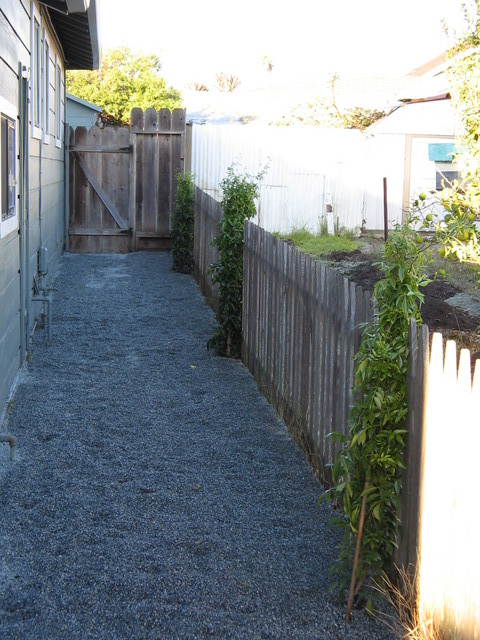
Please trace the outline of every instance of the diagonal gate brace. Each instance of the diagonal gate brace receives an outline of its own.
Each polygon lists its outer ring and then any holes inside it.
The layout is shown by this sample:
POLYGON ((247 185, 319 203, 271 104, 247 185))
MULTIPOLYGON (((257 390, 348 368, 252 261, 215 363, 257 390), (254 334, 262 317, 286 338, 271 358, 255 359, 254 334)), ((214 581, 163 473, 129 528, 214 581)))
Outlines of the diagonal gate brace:
POLYGON ((72 152, 78 165, 84 174, 90 184, 108 211, 122 231, 128 231, 129 229, 128 225, 119 212, 112 201, 98 182, 79 154, 73 150, 72 152))

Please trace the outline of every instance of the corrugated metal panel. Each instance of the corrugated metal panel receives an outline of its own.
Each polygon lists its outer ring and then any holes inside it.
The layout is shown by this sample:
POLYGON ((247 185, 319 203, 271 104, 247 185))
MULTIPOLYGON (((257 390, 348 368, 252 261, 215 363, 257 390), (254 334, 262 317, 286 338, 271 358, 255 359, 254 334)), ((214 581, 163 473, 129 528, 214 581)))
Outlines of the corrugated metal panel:
POLYGON ((388 178, 389 218, 391 226, 401 220, 402 212, 405 137, 401 135, 367 138, 358 131, 348 130, 327 130, 305 127, 293 127, 193 125, 192 142, 192 172, 197 186, 220 202, 222 196, 220 184, 232 162, 238 163, 241 171, 256 174, 268 165, 268 169, 262 183, 256 223, 270 231, 288 232, 294 227, 318 231, 322 222, 326 220, 332 232, 335 224, 348 229, 383 229, 383 176, 388 178))

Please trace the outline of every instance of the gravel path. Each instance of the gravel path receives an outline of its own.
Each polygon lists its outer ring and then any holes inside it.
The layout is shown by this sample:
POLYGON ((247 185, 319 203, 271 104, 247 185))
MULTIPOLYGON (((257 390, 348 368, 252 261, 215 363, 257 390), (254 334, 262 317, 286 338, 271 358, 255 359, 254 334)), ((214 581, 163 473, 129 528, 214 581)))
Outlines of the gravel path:
POLYGON ((217 357, 205 347, 215 322, 192 277, 173 273, 167 253, 138 253, 120 256, 64 255, 55 284, 52 345, 46 344, 46 331, 36 331, 31 352, 6 418, 6 428, 19 439, 17 462, 8 461, 8 445, 0 445, 0 639, 73 640, 86 638, 119 639, 269 638, 274 639, 392 639, 387 628, 356 611, 352 624, 344 623, 344 610, 328 594, 328 568, 334 556, 337 533, 329 524, 329 506, 316 504, 322 489, 273 410, 258 392, 253 378, 241 363, 217 357))

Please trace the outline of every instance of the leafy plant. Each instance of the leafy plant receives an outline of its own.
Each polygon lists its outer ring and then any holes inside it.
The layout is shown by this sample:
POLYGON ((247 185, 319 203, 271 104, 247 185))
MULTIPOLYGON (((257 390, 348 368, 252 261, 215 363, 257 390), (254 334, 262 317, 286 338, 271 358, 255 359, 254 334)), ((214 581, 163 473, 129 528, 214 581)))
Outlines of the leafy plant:
POLYGON ((480 247, 478 230, 475 223, 480 217, 480 53, 480 0, 473 0, 463 5, 464 27, 462 34, 455 33, 455 43, 448 55, 449 64, 446 70, 446 75, 449 82, 452 104, 461 125, 456 141, 457 152, 453 158, 461 167, 461 180, 445 181, 437 199, 446 212, 444 218, 437 215, 434 206, 429 213, 425 195, 417 204, 425 213, 423 221, 435 231, 435 239, 441 244, 440 253, 447 258, 453 258, 472 263, 480 267, 480 247))
POLYGON ((171 234, 173 242, 172 252, 173 258, 173 270, 183 273, 192 273, 193 267, 194 222, 194 187, 192 175, 180 173, 177 176, 177 188, 174 207, 171 220, 171 234))
POLYGON ((236 358, 241 357, 242 333, 242 303, 244 226, 245 220, 251 218, 256 214, 255 201, 259 194, 259 184, 265 172, 254 176, 247 174, 240 175, 235 172, 235 165, 231 165, 220 185, 223 192, 222 206, 224 215, 218 226, 218 232, 211 244, 217 247, 220 253, 220 259, 212 264, 209 271, 213 276, 213 283, 219 285, 218 296, 218 324, 214 335, 207 344, 208 348, 214 348, 219 355, 236 358))
POLYGON ((345 109, 342 115, 342 124, 343 128, 352 129, 358 129, 363 131, 375 122, 385 116, 385 111, 360 107, 353 107, 345 109))
MULTIPOLYGON (((345 515, 334 520, 345 531, 338 558, 331 570, 332 586, 343 598, 348 585, 357 584, 356 591, 366 597, 368 593, 368 578, 377 578, 388 568, 396 544, 399 521, 399 500, 402 483, 403 458, 405 445, 405 422, 408 410, 406 379, 408 359, 408 335, 410 318, 415 318, 421 325, 420 306, 424 298, 420 289, 430 281, 425 274, 426 256, 421 237, 413 228, 411 219, 403 226, 399 226, 390 234, 380 266, 385 277, 377 283, 374 290, 376 312, 373 322, 365 328, 361 345, 355 360, 354 395, 355 402, 349 415, 349 434, 332 434, 342 445, 333 467, 333 485, 324 496, 342 506, 345 515), (354 551, 358 545, 358 556, 354 567, 354 551)), ((368 598, 367 609, 373 605, 368 598)))
POLYGON ((455 180, 451 183, 444 183, 442 191, 432 197, 428 197, 422 192, 413 204, 413 211, 422 222, 421 228, 428 231, 433 232, 435 242, 440 245, 438 252, 442 257, 472 264, 480 269, 480 246, 479 235, 476 223, 477 216, 471 196, 462 186, 461 181, 455 180), (440 203, 442 211, 437 211, 440 203))

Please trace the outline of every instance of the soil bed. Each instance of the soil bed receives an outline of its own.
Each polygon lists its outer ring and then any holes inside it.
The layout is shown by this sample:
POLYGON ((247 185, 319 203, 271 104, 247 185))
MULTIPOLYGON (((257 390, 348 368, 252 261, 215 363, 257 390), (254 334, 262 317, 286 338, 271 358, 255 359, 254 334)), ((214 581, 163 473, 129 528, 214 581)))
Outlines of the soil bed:
MULTIPOLYGON (((431 331, 439 331, 449 337, 452 331, 464 333, 469 332, 476 333, 479 329, 480 319, 476 313, 469 313, 448 301, 462 293, 462 291, 443 278, 438 278, 425 287, 424 291, 425 299, 421 309, 422 319, 431 331)), ((382 272, 379 267, 375 265, 373 260, 360 250, 352 252, 346 252, 340 251, 329 254, 329 260, 335 268, 339 269, 348 279, 353 281, 366 290, 372 291, 376 282, 382 278, 382 272)))

